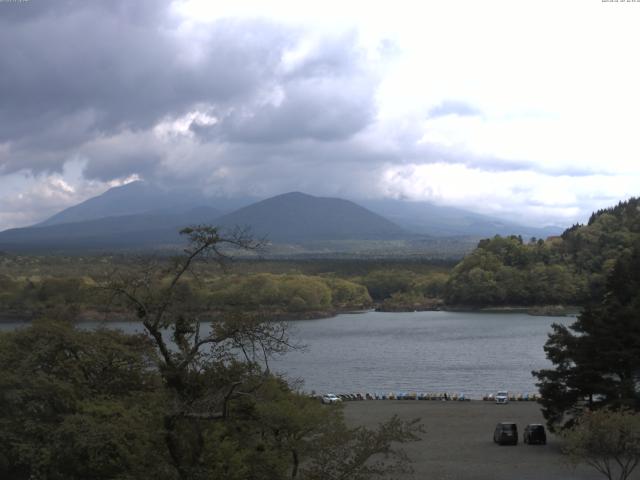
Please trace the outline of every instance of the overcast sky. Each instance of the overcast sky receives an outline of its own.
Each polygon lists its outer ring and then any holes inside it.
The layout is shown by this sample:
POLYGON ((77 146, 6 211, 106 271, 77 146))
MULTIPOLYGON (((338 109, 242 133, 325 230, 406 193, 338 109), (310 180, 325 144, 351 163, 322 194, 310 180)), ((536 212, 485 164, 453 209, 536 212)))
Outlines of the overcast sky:
POLYGON ((271 195, 294 190, 330 196, 407 198, 463 207, 536 225, 584 222, 590 211, 640 194, 640 2, 604 2, 600 0, 519 0, 336 2, 209 0, 164 1, 2 0, 0 10, 0 229, 30 224, 114 186, 140 178, 165 185, 190 185, 213 195, 271 195))

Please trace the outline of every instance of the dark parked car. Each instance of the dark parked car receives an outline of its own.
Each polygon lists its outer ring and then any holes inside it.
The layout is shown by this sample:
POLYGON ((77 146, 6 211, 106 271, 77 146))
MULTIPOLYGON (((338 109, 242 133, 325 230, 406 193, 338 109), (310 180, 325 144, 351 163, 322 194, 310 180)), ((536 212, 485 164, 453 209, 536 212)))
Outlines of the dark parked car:
POLYGON ((540 424, 530 424, 525 427, 523 438, 524 443, 531 444, 546 444, 546 434, 544 426, 540 424))
POLYGON ((503 423, 498 423, 495 429, 493 438, 494 442, 500 445, 508 444, 517 445, 518 439, 517 425, 515 423, 501 422, 503 423))

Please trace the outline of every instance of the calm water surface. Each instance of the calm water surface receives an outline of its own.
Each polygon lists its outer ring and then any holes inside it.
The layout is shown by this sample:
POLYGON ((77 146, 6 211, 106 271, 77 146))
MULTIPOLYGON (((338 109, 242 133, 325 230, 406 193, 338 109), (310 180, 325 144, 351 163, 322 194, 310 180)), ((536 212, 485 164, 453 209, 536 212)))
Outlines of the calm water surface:
MULTIPOLYGON (((356 314, 343 314, 329 319, 296 321, 290 322, 292 336, 296 342, 306 345, 304 351, 294 351, 272 360, 271 369, 284 374, 290 379, 302 379, 306 391, 329 392, 391 392, 406 391, 429 392, 462 392, 475 398, 500 389, 532 394, 536 390, 531 371, 549 366, 544 354, 543 347, 552 323, 571 323, 573 318, 544 317, 510 313, 427 312, 399 313, 368 312, 356 314)), ((109 325, 129 332, 142 331, 140 324, 132 322, 119 322, 109 325)), ((17 324, 0 324, 0 329, 13 329, 17 324)))
POLYGON ((292 352, 274 362, 274 370, 285 372, 291 378, 304 379, 305 390, 348 392, 395 392, 399 391, 448 392, 463 392, 476 397, 501 389, 524 393, 537 391, 530 371, 550 366, 544 355, 543 347, 553 322, 569 324, 574 319, 568 318, 529 316, 525 314, 433 312, 399 313, 369 312, 371 313, 343 315, 323 320, 291 322, 293 335, 308 346, 304 352, 292 352))

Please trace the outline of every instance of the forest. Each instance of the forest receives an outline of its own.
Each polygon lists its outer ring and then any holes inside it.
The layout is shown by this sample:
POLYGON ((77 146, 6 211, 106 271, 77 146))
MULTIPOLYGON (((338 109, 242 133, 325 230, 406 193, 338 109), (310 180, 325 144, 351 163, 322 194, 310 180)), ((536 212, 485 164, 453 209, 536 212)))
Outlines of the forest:
MULTIPOLYGON (((407 301, 419 307, 428 299, 441 298, 451 265, 448 261, 424 259, 413 262, 406 260, 353 259, 343 260, 242 260, 229 262, 223 266, 203 264, 198 278, 185 279, 181 286, 183 293, 203 311, 213 315, 235 311, 258 311, 280 318, 310 318, 327 316, 340 312, 382 307, 392 308, 399 304, 402 309, 407 301)), ((31 319, 60 310, 70 311, 81 319, 97 319, 107 312, 126 314, 117 300, 109 299, 101 286, 116 276, 129 275, 138 268, 166 262, 167 258, 132 258, 125 256, 101 257, 58 257, 12 256, 4 255, 0 260, 0 319, 31 319)))
POLYGON ((604 291, 605 281, 619 257, 630 252, 640 237, 640 199, 632 198, 611 208, 600 210, 592 214, 586 225, 576 225, 564 231, 561 236, 542 239, 531 238, 527 243, 520 237, 497 237, 480 241, 477 248, 463 259, 451 272, 446 288, 444 298, 446 305, 487 306, 516 305, 530 306, 539 305, 583 305, 587 299, 600 297, 604 291))
MULTIPOLYGON (((586 225, 575 225, 556 237, 526 240, 519 236, 495 237, 479 241, 477 248, 457 263, 449 260, 424 258, 382 259, 308 259, 304 260, 242 259, 223 266, 206 265, 198 278, 185 279, 181 287, 190 300, 211 315, 234 311, 258 311, 280 318, 312 318, 332 315, 339 312, 373 308, 392 311, 407 311, 446 308, 527 307, 564 305, 578 307, 603 293, 606 278, 618 258, 629 251, 640 236, 640 199, 632 198, 613 207, 594 212, 586 225)), ((30 319, 58 310, 72 311, 81 318, 95 318, 106 311, 125 313, 118 301, 106 298, 101 285, 117 275, 126 275, 137 268, 167 261, 163 257, 97 256, 73 257, 21 256, 0 254, 0 319, 30 319)))

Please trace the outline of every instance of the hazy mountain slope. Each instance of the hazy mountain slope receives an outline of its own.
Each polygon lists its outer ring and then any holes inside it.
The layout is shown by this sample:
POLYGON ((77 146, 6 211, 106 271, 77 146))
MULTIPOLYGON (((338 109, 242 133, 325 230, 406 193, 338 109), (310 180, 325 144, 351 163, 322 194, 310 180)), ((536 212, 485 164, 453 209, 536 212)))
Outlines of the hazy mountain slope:
POLYGON ((214 223, 219 214, 217 210, 207 207, 200 207, 177 213, 150 213, 109 217, 85 221, 44 226, 13 229, 0 232, 0 248, 15 250, 62 250, 99 248, 103 249, 118 248, 135 248, 145 246, 156 247, 169 244, 175 244, 180 241, 178 231, 188 225, 204 223, 214 223))
MULTIPOLYGON (((76 222, 101 218, 146 213, 178 213, 202 205, 211 205, 222 213, 229 213, 254 203, 258 199, 250 197, 207 197, 193 190, 183 189, 166 189, 141 181, 113 188, 102 194, 62 211, 36 226, 45 226, 76 222)), ((504 235, 515 234, 526 236, 546 237, 559 234, 562 229, 553 227, 547 228, 528 227, 511 222, 451 207, 438 206, 425 202, 416 202, 388 199, 359 201, 356 203, 394 223, 409 232, 425 235, 440 236, 455 236, 459 235, 488 237, 498 234, 504 235)), ((259 225, 260 221, 255 218, 237 218, 245 223, 259 225)), ((387 234, 378 232, 374 234, 374 238, 388 238, 387 234)), ((370 234, 366 229, 362 231, 366 239, 370 234)), ((318 239, 327 238, 321 235, 318 239)))
POLYGON ((270 241, 290 243, 324 240, 367 239, 393 239, 407 237, 409 233, 392 222, 352 202, 343 199, 316 197, 296 192, 273 197, 243 208, 219 218, 217 223, 227 227, 236 226, 249 226, 256 236, 267 236, 270 241))
POLYGON ((210 205, 220 212, 226 213, 251 203, 257 199, 246 197, 231 198, 221 197, 206 197, 197 191, 189 189, 164 189, 146 182, 139 181, 112 188, 100 195, 89 199, 77 205, 68 208, 54 215, 48 219, 36 225, 38 227, 110 217, 147 213, 178 213, 205 205, 210 205))
POLYGON ((414 237, 391 222, 350 201, 333 198, 321 198, 299 193, 290 193, 271 198, 248 206, 218 218, 217 211, 205 207, 178 213, 150 213, 116 216, 75 222, 8 230, 0 233, 0 249, 13 250, 30 250, 113 249, 146 247, 151 248, 175 245, 180 241, 176 231, 189 224, 210 223, 229 228, 249 226, 256 237, 266 236, 272 242, 287 244, 326 241, 359 240, 394 240, 414 237))
POLYGON ((437 236, 472 236, 491 237, 495 235, 520 235, 528 237, 533 236, 540 238, 545 238, 552 235, 559 235, 563 229, 559 227, 547 227, 539 228, 526 226, 500 219, 452 207, 440 206, 425 202, 417 202, 389 199, 381 199, 379 200, 364 200, 358 202, 367 208, 389 219, 405 229, 419 234, 437 236))
POLYGON ((177 231, 187 225, 207 223, 230 228, 249 226, 256 237, 266 236, 272 243, 304 252, 358 252, 371 250, 389 252, 417 251, 421 249, 419 241, 427 241, 426 235, 441 238, 469 238, 492 237, 497 234, 545 237, 559 231, 530 228, 458 209, 422 203, 393 200, 379 200, 365 202, 377 213, 345 199, 316 197, 297 192, 280 195, 246 206, 232 212, 195 205, 222 205, 226 207, 247 202, 249 198, 223 199, 206 198, 197 193, 175 190, 168 191, 139 181, 111 190, 63 211, 37 226, 0 232, 0 249, 8 250, 68 251, 175 247, 180 241, 177 231))

